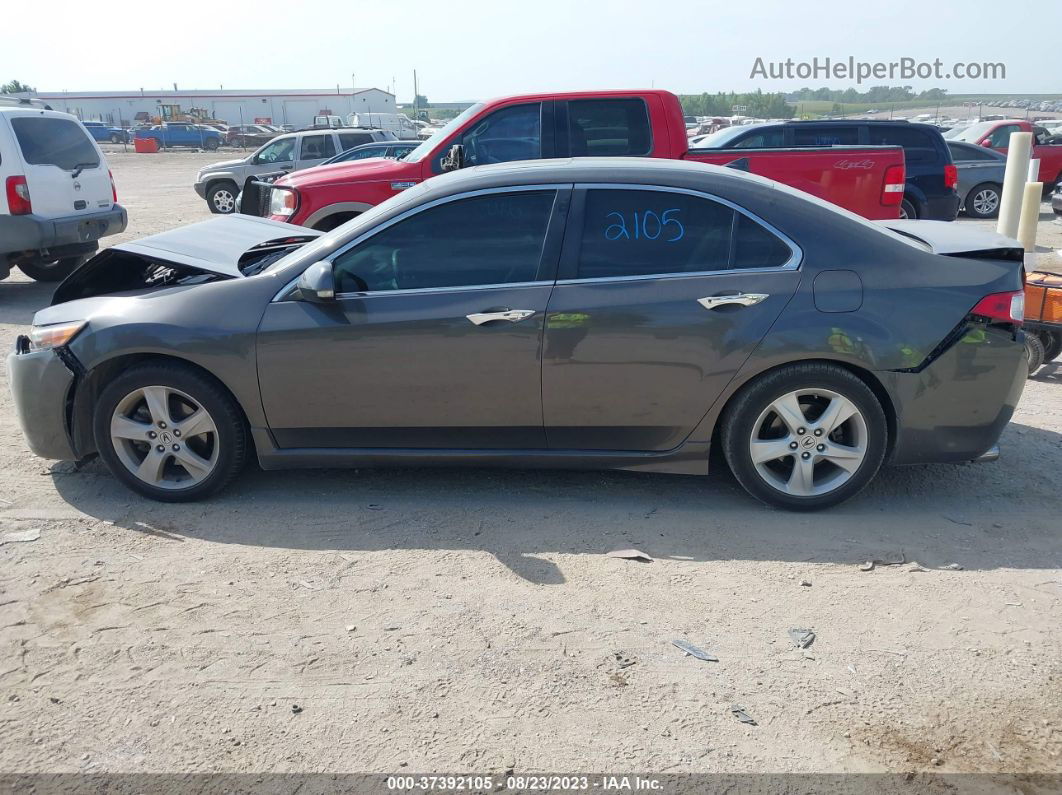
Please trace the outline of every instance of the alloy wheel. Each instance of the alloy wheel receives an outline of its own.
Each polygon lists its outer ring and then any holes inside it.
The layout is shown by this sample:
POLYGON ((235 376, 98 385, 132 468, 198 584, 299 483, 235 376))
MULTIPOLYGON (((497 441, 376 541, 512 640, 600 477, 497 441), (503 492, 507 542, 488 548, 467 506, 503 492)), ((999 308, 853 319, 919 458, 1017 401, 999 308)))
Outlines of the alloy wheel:
POLYGON ((997 210, 1000 200, 999 194, 995 190, 989 189, 983 189, 975 194, 972 200, 974 209, 979 215, 986 216, 990 216, 997 210))
POLYGON ((216 209, 221 213, 230 213, 234 211, 235 207, 235 196, 227 189, 222 188, 217 190, 213 194, 213 202, 216 209))
POLYGON ((868 441, 868 424, 853 401, 836 392, 826 389, 812 388, 793 391, 774 399, 759 415, 749 440, 751 460, 759 476, 771 487, 785 494, 798 497, 819 496, 833 491, 845 484, 856 473, 866 456, 868 441))
POLYGON ((172 387, 158 386, 144 386, 131 392, 118 402, 111 416, 110 427, 111 442, 121 463, 139 480, 157 488, 176 490, 188 488, 205 480, 215 470, 220 452, 217 428, 213 419, 203 406, 189 395, 172 387))

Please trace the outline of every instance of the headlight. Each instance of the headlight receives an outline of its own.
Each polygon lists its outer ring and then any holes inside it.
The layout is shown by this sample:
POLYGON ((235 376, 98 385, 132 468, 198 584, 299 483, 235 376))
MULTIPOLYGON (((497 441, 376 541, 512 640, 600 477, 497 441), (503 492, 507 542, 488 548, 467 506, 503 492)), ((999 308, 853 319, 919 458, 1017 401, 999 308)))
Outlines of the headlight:
POLYGON ((87 325, 87 321, 80 320, 71 322, 31 327, 29 334, 30 346, 31 351, 47 350, 67 344, 87 325))
POLYGON ((273 188, 271 191, 269 215, 292 216, 296 210, 297 200, 296 194, 293 190, 273 188))

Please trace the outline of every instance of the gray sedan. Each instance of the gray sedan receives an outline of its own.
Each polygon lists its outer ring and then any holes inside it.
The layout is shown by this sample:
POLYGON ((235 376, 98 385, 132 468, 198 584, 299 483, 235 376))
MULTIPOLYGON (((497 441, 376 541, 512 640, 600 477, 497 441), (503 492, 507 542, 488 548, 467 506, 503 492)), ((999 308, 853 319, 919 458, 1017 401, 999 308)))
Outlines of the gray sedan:
POLYGON ((1004 172, 1006 163, 1006 156, 991 149, 973 144, 949 140, 947 143, 958 171, 958 181, 957 190, 960 200, 960 206, 965 209, 967 215, 974 218, 992 218, 998 216, 1004 172))
POLYGON ((981 230, 919 220, 874 224, 792 189, 727 168, 633 157, 519 163, 466 169, 411 188, 327 234, 241 215, 219 218, 108 249, 67 278, 9 357, 10 381, 26 439, 42 458, 81 459, 96 452, 116 477, 139 493, 168 502, 206 497, 232 482, 251 455, 265 468, 437 464, 615 468, 704 475, 715 443, 745 489, 769 504, 802 511, 836 504, 863 489, 882 465, 990 459, 1027 376, 1022 333, 1022 254, 1018 243, 981 230))

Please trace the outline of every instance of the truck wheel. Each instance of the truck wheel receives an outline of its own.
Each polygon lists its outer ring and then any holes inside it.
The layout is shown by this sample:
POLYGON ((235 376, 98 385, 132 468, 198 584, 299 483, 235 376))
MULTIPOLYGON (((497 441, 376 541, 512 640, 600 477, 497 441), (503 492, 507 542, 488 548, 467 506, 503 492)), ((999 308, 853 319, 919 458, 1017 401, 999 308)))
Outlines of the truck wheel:
POLYGON ((238 191, 236 185, 230 182, 218 182, 211 186, 207 193, 207 201, 210 211, 215 214, 230 214, 236 212, 236 199, 238 191))
POLYGON ((1044 347, 1044 363, 1054 361, 1062 352, 1062 332, 1050 331, 1042 328, 1038 335, 1044 347))
POLYGON ((204 147, 207 151, 216 151, 219 145, 218 140, 213 138, 205 140, 204 147))
POLYGON ((1045 360, 1045 351, 1044 346, 1039 337, 1033 333, 1025 333, 1025 345, 1028 362, 1028 370, 1030 378, 1038 370, 1045 360))
POLYGON ((18 263, 20 270, 35 281, 44 282, 56 282, 64 280, 78 267, 90 257, 88 256, 76 256, 59 259, 51 262, 18 263))
POLYGON ((116 144, 122 143, 122 139, 120 135, 115 133, 110 136, 110 142, 116 144))
POLYGON ((918 218, 918 214, 914 204, 905 198, 901 201, 900 218, 914 220, 918 218))
POLYGON ((965 201, 965 208, 968 216, 981 219, 994 218, 998 216, 1001 197, 1001 189, 999 185, 992 183, 982 183, 970 190, 965 201))

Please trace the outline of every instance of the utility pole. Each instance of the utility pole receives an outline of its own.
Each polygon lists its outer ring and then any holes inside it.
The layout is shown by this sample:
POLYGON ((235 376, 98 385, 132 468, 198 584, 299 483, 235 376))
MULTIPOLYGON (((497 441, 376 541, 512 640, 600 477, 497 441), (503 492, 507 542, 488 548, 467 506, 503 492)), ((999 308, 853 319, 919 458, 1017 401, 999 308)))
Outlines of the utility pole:
POLYGON ((414 111, 414 119, 419 121, 418 104, 419 94, 417 76, 415 68, 413 71, 414 93, 414 101, 413 105, 414 111))

